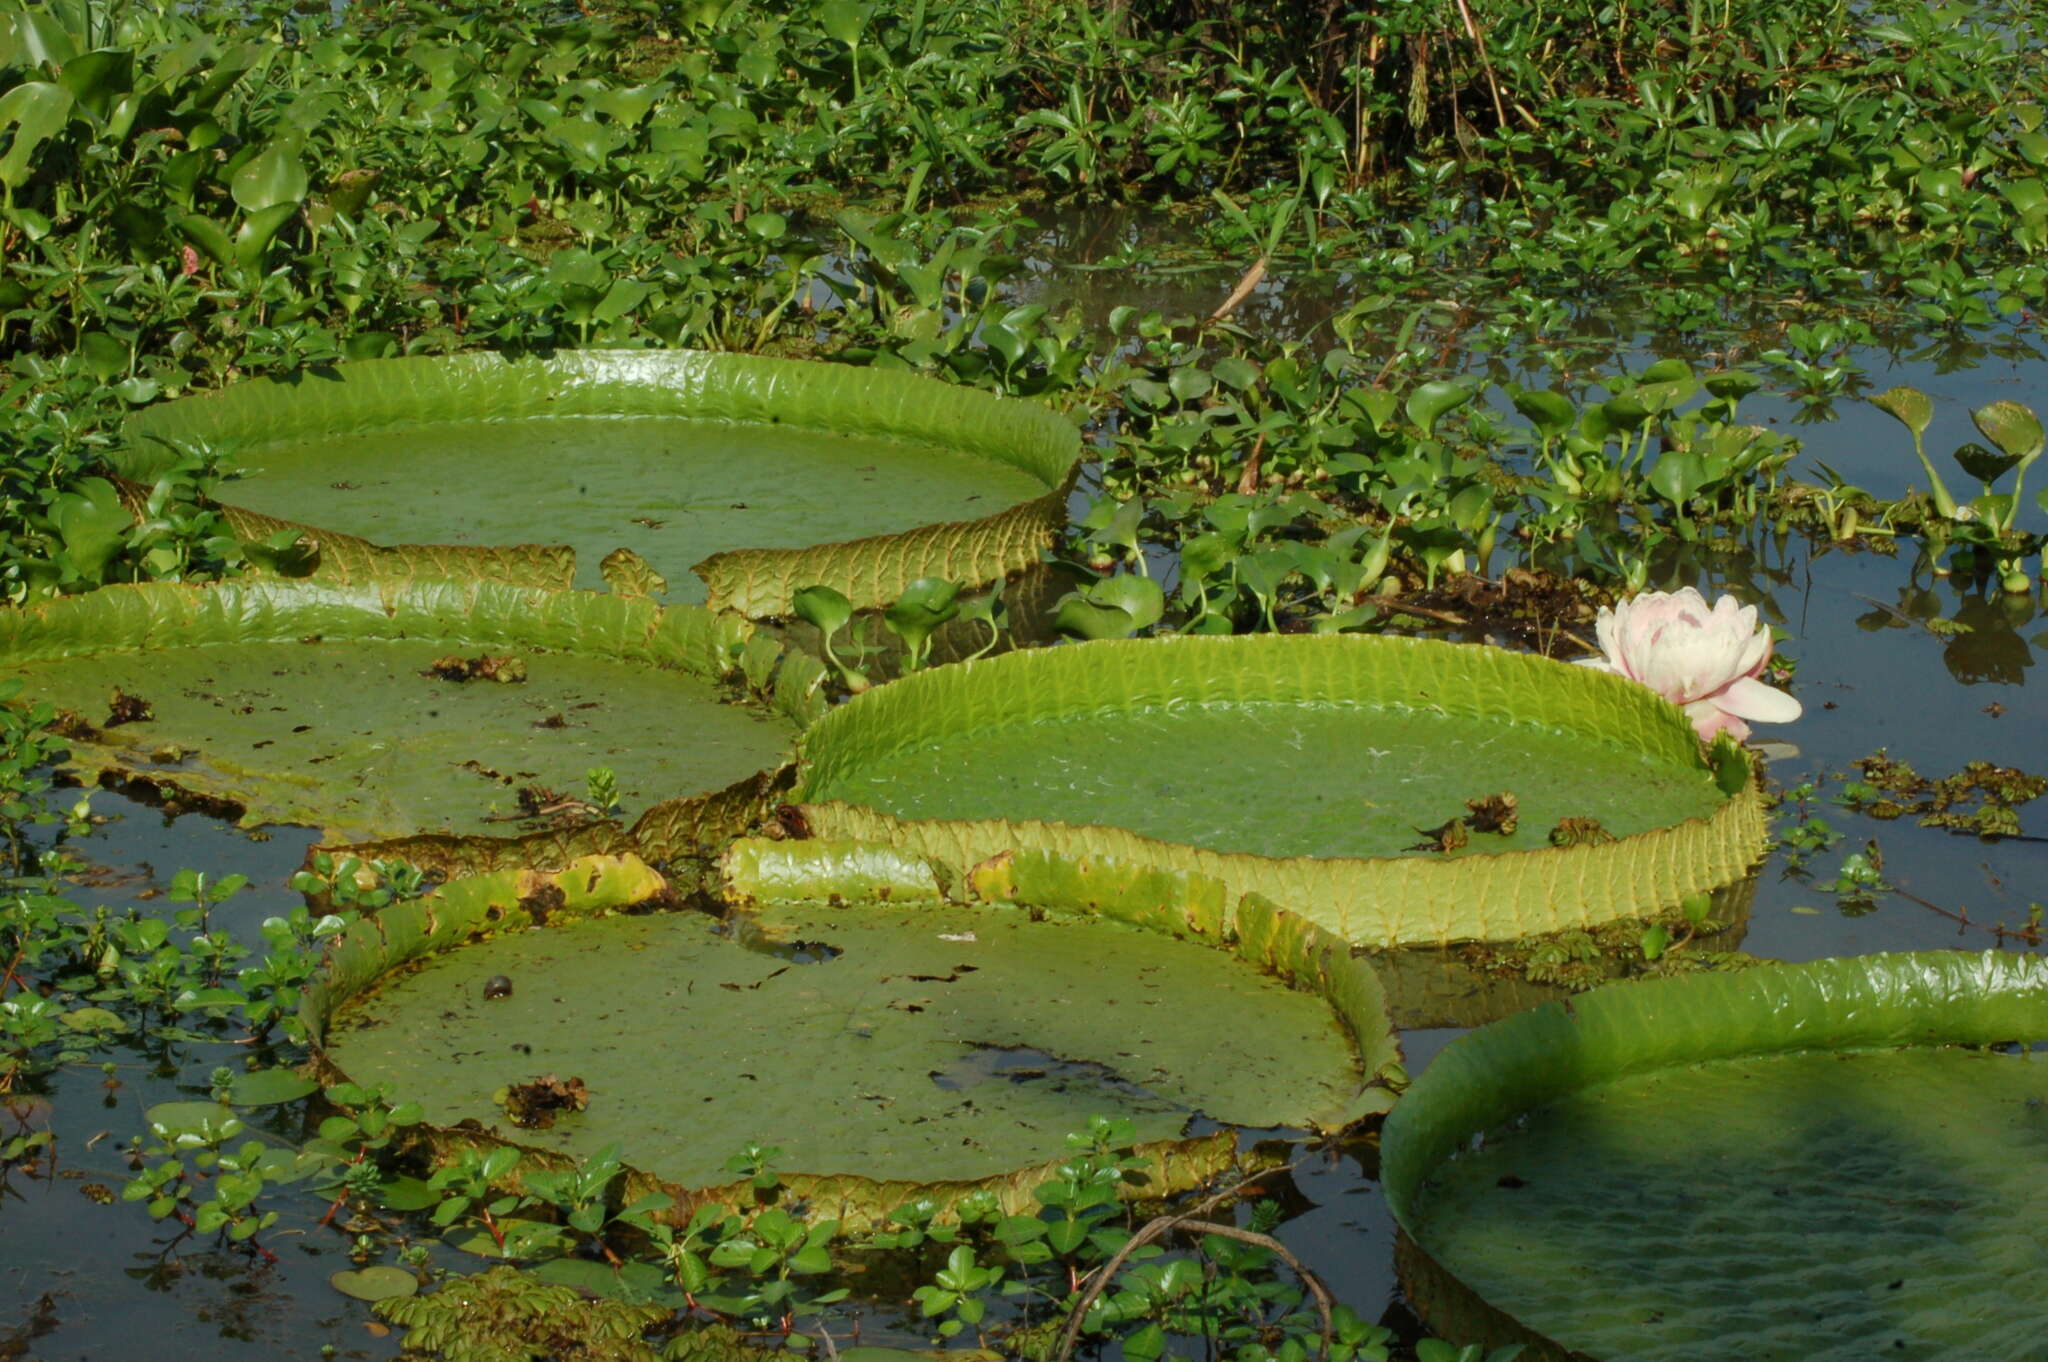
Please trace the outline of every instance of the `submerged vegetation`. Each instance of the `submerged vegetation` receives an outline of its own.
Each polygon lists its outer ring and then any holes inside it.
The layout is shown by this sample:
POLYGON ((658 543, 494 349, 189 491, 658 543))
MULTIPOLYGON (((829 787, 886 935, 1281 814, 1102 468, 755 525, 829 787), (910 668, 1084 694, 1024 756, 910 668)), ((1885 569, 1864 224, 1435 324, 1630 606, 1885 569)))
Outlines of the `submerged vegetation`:
MULTIPOLYGON (((1895 559, 1906 584, 1859 625, 1934 635, 1959 682, 2018 680, 2048 535, 2039 398, 1975 404, 1975 438, 1945 451, 1937 401, 1870 372, 1881 349, 1948 371, 1992 357, 2034 356, 2048 296, 2048 17, 2024 0, 1855 5, 1839 0, 1440 0, 1265 7, 1234 0, 938 0, 247 3, 0 0, 0 595, 0 1100, 0 1182, 55 1179, 69 1151, 43 1100, 79 1078, 150 1093, 116 1192, 168 1228, 165 1255, 223 1249, 247 1272, 291 1272, 288 1232, 348 1254, 331 1283, 444 1358, 834 1356, 873 1333, 965 1356, 1508 1361, 1343 1305, 1278 1233, 1322 1152, 1377 1167, 1377 1120, 1407 1083, 1387 1024, 1443 1025, 1630 973, 1722 1000, 1773 986, 1730 981, 1770 801, 1781 868, 1855 916, 1898 894, 1874 835, 1857 851, 1811 806, 1831 779, 1846 815, 2012 839, 2043 782, 1999 757, 1931 781, 1885 750, 1779 795, 1737 735, 1799 711, 1769 589, 1826 554, 1895 559), (801 1072, 885 1039, 966 1145, 984 1082, 1057 1124, 1094 1091, 1097 1119, 1052 1148, 1004 1149, 990 1185, 793 1164, 797 1131, 724 1129, 686 1178, 651 1179, 660 1153, 597 1137, 616 1093, 533 1052, 576 993, 567 965, 484 950, 611 909, 712 932, 731 979, 646 954, 635 995, 678 986, 726 1026, 683 1100, 773 1087, 787 1120, 843 1129, 801 1072), (1106 917, 1288 980, 1341 1018, 1357 1073, 1290 1104, 1129 1071, 1155 984, 1096 970, 1107 944, 1046 949, 1024 1014, 960 1059, 953 1007, 998 935, 1050 939, 1064 912, 1106 917), (52 770, 183 810, 324 829, 279 913, 242 876, 181 871, 158 907, 91 908, 92 800, 52 793, 52 770), (518 1052, 466 1113, 374 1080, 325 1039, 338 1005, 386 974, 518 1052), (1429 797, 1385 795, 1391 764, 1330 775, 1366 738, 1294 715, 1335 698, 1405 711, 1429 797), (1606 664, 1692 710, 1700 736, 1650 695, 1494 648, 1387 682, 1399 640, 1277 638, 1421 631, 1606 664), (1704 578, 1732 587, 1702 670, 1643 658, 1704 578), (1801 435, 1871 408, 1906 428, 1889 452, 1842 470, 1805 458, 1801 435), (879 990, 846 955, 860 905, 912 921, 879 990), (732 1018, 794 1033, 822 997, 839 1033, 761 1060, 732 1018), (1020 796, 1054 758, 1109 796, 1020 796), (1391 958, 1362 946, 1444 947, 1445 982, 1391 958), (475 941, 460 1009, 433 992, 475 941), (1253 1139, 1197 1120, 1324 1127, 1253 1139), (1125 1038, 1100 1060, 1074 1029, 1125 1038)), ((1428 1327, 1486 1335, 1432 1302, 1434 1262, 1408 1282, 1428 1327)), ((1521 1195, 1511 1153, 1482 1168, 1492 1208, 1521 1195)), ((2042 1029, 2019 985, 1997 1041, 2042 1029)), ((1425 1172, 1389 1143, 1403 1216, 1425 1172)), ((1640 1166, 1644 1183, 1684 1195, 1697 1168, 1640 1166)), ((1997 944, 2040 944, 2040 906, 1997 944)), ((1624 986, 1587 1013, 1634 1017, 1624 986)))

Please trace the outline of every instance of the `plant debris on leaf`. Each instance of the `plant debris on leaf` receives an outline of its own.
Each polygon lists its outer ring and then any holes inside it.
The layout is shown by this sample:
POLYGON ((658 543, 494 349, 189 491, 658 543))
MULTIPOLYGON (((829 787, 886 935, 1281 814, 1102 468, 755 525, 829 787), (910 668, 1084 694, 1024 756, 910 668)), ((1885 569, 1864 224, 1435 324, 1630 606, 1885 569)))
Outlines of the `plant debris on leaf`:
MULTIPOLYGON (((557 1112, 583 1112, 589 1108, 590 1092, 580 1077, 573 1077, 563 1080, 552 1074, 544 1074, 530 1081, 511 1085, 503 1090, 498 1102, 514 1125, 527 1129, 543 1130, 553 1127, 557 1112)), ((505 976, 497 976, 485 984, 484 995, 488 1000, 511 996, 509 987, 499 990, 493 987, 505 976)))
POLYGON ((465 682, 479 679, 505 684, 523 683, 528 679, 525 661, 518 656, 486 654, 464 659, 460 654, 450 654, 433 659, 423 674, 454 682, 465 682))

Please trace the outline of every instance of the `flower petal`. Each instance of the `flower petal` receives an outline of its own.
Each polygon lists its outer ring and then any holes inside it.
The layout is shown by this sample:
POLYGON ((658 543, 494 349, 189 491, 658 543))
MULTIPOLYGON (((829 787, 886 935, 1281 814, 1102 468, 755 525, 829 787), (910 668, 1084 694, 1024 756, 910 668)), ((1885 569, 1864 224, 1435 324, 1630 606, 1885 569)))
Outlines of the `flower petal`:
POLYGON ((1700 700, 1683 707, 1702 742, 1710 742, 1718 732, 1727 731, 1737 742, 1746 739, 1750 730, 1742 719, 1718 707, 1713 700, 1700 700))
POLYGON ((1803 712, 1803 705, 1795 697, 1746 676, 1737 680, 1711 699, 1713 704, 1732 714, 1757 722, 1784 723, 1798 719, 1803 712))

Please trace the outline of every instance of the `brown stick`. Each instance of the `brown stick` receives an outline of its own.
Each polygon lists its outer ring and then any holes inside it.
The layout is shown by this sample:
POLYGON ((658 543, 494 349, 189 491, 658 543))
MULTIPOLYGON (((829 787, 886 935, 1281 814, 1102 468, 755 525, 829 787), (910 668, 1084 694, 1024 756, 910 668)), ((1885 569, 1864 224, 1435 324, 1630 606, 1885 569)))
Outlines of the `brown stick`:
POLYGON ((1296 1273, 1315 1300, 1321 1324, 1318 1362, 1327 1362, 1334 1332, 1333 1299, 1319 1280, 1280 1241, 1259 1232, 1192 1218, 1196 1210, 1182 1215, 1157 1217, 1142 1228, 1098 1271, 1070 1311, 1053 1362, 1069 1362, 1087 1311, 1114 1280, 1116 1274, 1137 1249, 1175 1229, 1184 1229, 1261 1246, 1274 1253, 1296 1273))
POLYGON ((1421 618, 1426 618, 1457 626, 1464 626, 1468 621, 1450 612, 1405 603, 1400 596, 1370 595, 1354 599, 1354 605, 1372 605, 1397 613, 1405 613, 1421 618))
POLYGON ((1248 269, 1228 296, 1206 319, 1212 324, 1222 321, 1244 301, 1264 278, 1268 263, 1267 258, 1261 255, 1248 269))
POLYGON ((1467 33, 1474 43, 1484 71, 1497 118, 1497 127, 1504 131, 1509 126, 1504 103, 1485 42, 1466 0, 1457 0, 1457 6, 1467 33))
POLYGON ((1261 460, 1265 438, 1263 431, 1255 440, 1254 447, 1241 473, 1236 489, 1239 495, 1249 496, 1255 494, 1258 488, 1261 460))

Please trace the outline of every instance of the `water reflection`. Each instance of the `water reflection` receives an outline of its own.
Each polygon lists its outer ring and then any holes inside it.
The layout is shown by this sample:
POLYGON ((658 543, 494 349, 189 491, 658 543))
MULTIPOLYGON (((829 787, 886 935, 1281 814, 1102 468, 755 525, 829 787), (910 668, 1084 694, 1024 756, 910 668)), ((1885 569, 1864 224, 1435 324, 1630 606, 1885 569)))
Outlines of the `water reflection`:
MULTIPOLYGON (((1631 948, 1605 950, 1590 932, 1576 931, 1510 944, 1413 947, 1369 953, 1384 986, 1389 1016, 1400 1030, 1474 1027, 1547 1002, 1561 1000, 1602 980, 1627 977, 1645 972, 1645 961, 1631 948), (1552 977, 1570 980, 1569 985, 1541 981, 1552 977)), ((1713 892, 1706 922, 1712 929, 1693 936, 1681 931, 1682 944, 1672 951, 1674 965, 1683 951, 1686 960, 1740 950, 1747 931, 1759 879, 1755 872, 1713 892)), ((1632 942, 1637 923, 1613 933, 1632 942)))
MULTIPOLYGON (((1945 612, 1941 592, 1914 580, 1897 587, 1894 601, 1888 603, 1863 595, 1873 608, 1855 617, 1856 627, 1865 632, 1920 629, 1944 637, 1942 659, 1951 676, 1961 684, 2024 685, 2026 670, 2034 664, 2029 639, 2020 631, 2037 620, 2040 610, 2033 595, 1991 594, 1950 581, 1946 584, 1956 600, 1945 612)), ((2048 634, 2039 634, 2033 642, 2048 642, 2048 634)))

